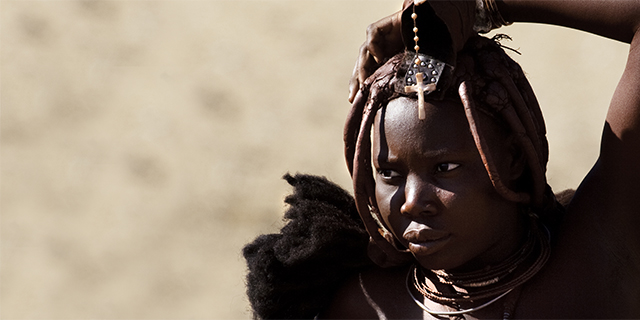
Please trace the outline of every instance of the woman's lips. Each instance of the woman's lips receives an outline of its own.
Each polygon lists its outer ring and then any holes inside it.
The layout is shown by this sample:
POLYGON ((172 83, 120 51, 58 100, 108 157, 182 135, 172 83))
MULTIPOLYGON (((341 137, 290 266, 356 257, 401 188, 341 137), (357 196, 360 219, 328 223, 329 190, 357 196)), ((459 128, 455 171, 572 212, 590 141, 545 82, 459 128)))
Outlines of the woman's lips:
POLYGON ((435 240, 431 240, 422 242, 415 243, 413 242, 409 242, 408 247, 409 251, 415 255, 427 255, 432 254, 438 251, 444 247, 449 241, 451 239, 450 236, 446 236, 446 237, 435 240))
POLYGON ((451 239, 449 232, 423 228, 419 229, 411 229, 406 231, 403 236, 406 241, 408 241, 408 249, 415 255, 426 255, 434 253, 444 247, 451 239))

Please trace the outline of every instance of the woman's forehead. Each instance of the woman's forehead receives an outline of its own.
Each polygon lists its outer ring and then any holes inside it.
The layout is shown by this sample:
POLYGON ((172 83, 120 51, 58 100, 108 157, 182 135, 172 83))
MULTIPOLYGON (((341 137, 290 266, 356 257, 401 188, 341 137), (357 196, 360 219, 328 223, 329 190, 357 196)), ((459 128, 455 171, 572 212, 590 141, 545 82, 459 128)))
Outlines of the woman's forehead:
POLYGON ((374 126, 374 153, 379 153, 384 150, 384 154, 393 157, 409 153, 417 153, 426 155, 439 154, 477 152, 469 128, 462 105, 451 101, 440 103, 426 103, 427 118, 423 120, 418 119, 417 101, 407 98, 397 98, 389 102, 387 106, 378 112, 374 126))
POLYGON ((425 102, 426 117, 423 121, 418 118, 417 101, 406 97, 402 97, 390 101, 385 108, 378 112, 376 119, 375 130, 380 132, 384 127, 384 137, 395 140, 400 139, 413 142, 428 140, 434 143, 440 142, 444 143, 461 142, 472 142, 472 138, 462 104, 449 101, 425 102))

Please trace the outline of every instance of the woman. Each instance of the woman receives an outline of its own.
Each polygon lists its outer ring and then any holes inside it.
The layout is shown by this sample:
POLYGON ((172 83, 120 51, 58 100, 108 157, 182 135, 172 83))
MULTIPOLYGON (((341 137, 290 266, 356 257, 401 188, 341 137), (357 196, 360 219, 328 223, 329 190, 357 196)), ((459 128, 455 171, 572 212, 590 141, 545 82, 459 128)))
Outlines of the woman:
MULTIPOLYGON (((326 304, 319 303, 320 318, 636 318, 640 317, 640 211, 640 188, 634 185, 640 178, 640 3, 636 1, 529 1, 505 0, 498 3, 459 1, 406 2, 405 9, 369 27, 369 40, 363 45, 351 86, 354 105, 345 134, 347 159, 354 181, 356 206, 371 239, 367 253, 376 266, 355 263, 363 260, 350 256, 354 272, 343 272, 324 293, 326 304), (476 31, 487 31, 508 21, 550 23, 587 31, 630 43, 628 63, 608 111, 599 159, 566 206, 560 205, 547 185, 544 173, 548 154, 542 118, 534 97, 519 67, 505 55, 494 41, 475 36, 476 31), (409 51, 394 55, 406 46, 409 51)), ((354 245, 353 252, 364 249, 362 245, 354 245)))

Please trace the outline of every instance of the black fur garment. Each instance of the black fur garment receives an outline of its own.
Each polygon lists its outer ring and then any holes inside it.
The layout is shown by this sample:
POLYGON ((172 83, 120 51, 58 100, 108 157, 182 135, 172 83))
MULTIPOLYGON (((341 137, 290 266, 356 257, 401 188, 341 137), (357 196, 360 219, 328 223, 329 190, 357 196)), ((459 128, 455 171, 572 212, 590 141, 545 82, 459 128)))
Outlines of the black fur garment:
POLYGON ((293 176, 288 174, 283 177, 294 187, 294 192, 284 200, 290 206, 285 214, 286 224, 278 234, 261 235, 243 249, 243 253, 248 265, 247 286, 247 293, 256 318, 263 319, 310 319, 315 317, 331 300, 336 290, 348 276, 372 264, 367 255, 368 235, 362 224, 351 195, 340 187, 330 182, 326 178, 300 174, 293 176))

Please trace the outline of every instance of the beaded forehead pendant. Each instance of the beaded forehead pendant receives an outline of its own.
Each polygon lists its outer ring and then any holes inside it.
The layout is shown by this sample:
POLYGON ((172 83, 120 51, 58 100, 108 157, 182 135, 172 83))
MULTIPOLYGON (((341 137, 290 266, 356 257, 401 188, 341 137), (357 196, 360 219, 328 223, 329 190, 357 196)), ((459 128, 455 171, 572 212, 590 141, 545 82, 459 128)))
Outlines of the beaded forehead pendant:
POLYGON ((423 121, 426 117, 425 102, 424 95, 435 91, 439 80, 444 70, 445 64, 441 61, 435 59, 419 52, 420 48, 418 44, 419 39, 418 34, 418 30, 416 21, 418 16, 415 11, 415 7, 424 2, 424 0, 414 0, 413 11, 411 17, 413 20, 414 44, 415 56, 409 66, 405 76, 405 92, 409 93, 413 92, 417 93, 418 99, 418 118, 423 121))

